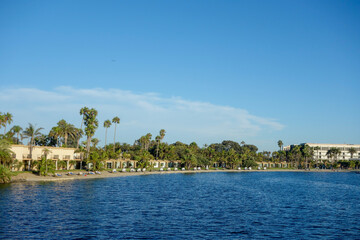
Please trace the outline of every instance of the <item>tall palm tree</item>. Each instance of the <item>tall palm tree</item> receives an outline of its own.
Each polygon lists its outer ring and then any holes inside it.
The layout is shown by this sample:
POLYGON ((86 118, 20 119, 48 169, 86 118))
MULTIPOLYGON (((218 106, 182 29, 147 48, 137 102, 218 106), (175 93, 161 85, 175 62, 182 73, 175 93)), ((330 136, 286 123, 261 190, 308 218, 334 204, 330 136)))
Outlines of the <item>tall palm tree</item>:
POLYGON ((283 144, 282 140, 279 140, 278 143, 278 145, 280 149, 281 152, 283 145, 283 144))
POLYGON ((353 158, 353 156, 356 152, 356 149, 352 147, 347 151, 351 154, 351 158, 353 158))
POLYGON ((108 129, 111 125, 111 121, 109 120, 105 120, 107 121, 104 121, 103 125, 106 131, 105 134, 105 147, 106 149, 107 139, 107 131, 108 129))
POLYGON ((160 136, 156 136, 155 139, 155 140, 157 144, 156 154, 156 158, 155 158, 157 161, 158 157, 160 140, 160 136))
POLYGON ((79 148, 79 142, 84 133, 82 129, 80 128, 76 128, 76 134, 77 144, 76 148, 79 148))
POLYGON ((159 146, 161 142, 161 141, 165 136, 166 131, 163 129, 161 129, 159 133, 159 136, 156 136, 155 141, 156 139, 157 147, 156 159, 158 159, 159 146))
MULTIPOLYGON (((82 130, 83 125, 85 116, 85 112, 87 112, 90 110, 86 107, 82 107, 84 108, 81 108, 79 114, 80 112, 80 116, 82 116, 82 119, 80 129, 82 130)), ((79 146, 79 144, 81 136, 77 139, 77 149, 79 146)))
POLYGON ((91 138, 94 136, 95 132, 98 127, 98 122, 97 117, 96 119, 98 113, 96 109, 92 108, 93 109, 85 109, 84 113, 84 117, 85 133, 87 137, 87 158, 89 157, 90 149, 91 138))
POLYGON ((6 114, 3 114, 3 118, 4 132, 4 136, 6 132, 6 128, 7 124, 11 124, 13 120, 12 117, 13 117, 12 114, 8 113, 4 113, 6 114))
POLYGON ((12 127, 10 131, 11 131, 15 134, 17 134, 17 144, 19 144, 20 136, 21 131, 23 130, 20 126, 16 125, 12 127))
MULTIPOLYGON (((29 122, 29 127, 26 128, 24 132, 23 130, 23 138, 29 138, 30 154, 30 159, 32 159, 32 153, 33 147, 35 143, 35 138, 41 136, 41 132, 40 131, 44 129, 42 128, 36 128, 36 126, 30 123, 29 122)), ((29 162, 29 169, 30 167, 30 160, 29 162)))
POLYGON ((150 143, 151 141, 152 135, 153 134, 149 133, 145 135, 145 147, 146 149, 144 150, 148 150, 149 148, 150 143))
POLYGON ((116 125, 120 123, 120 118, 116 116, 116 118, 115 116, 112 120, 112 124, 113 122, 115 126, 114 139, 114 143, 113 150, 115 153, 115 145, 116 131, 116 125))

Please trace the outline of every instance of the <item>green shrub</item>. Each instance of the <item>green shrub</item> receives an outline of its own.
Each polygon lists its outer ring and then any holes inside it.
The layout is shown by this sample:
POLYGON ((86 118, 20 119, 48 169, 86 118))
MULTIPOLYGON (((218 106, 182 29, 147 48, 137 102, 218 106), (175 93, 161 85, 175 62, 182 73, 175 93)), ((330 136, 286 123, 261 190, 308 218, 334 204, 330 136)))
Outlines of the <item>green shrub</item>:
POLYGON ((12 174, 9 168, 6 167, 0 164, 0 183, 9 183, 11 180, 12 174))

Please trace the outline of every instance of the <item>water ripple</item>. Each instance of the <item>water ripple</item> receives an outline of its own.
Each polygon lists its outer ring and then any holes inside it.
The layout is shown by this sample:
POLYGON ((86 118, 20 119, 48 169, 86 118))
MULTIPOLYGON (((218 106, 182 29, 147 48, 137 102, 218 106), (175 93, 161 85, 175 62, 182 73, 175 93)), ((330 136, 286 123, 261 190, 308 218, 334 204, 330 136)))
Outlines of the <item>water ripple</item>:
POLYGON ((243 173, 218 173, 155 175, 67 182, 45 183, 38 184, 24 183, 0 186, 0 239, 180 239, 267 239, 271 238, 294 239, 359 239, 360 225, 360 175, 349 173, 324 173, 247 172, 243 173))

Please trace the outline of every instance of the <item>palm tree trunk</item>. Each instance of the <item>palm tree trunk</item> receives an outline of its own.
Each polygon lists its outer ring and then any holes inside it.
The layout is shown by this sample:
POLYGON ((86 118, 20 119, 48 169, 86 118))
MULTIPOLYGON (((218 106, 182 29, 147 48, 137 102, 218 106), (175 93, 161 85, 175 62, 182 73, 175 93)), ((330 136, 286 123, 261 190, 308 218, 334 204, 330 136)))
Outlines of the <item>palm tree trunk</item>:
POLYGON ((89 156, 90 148, 91 137, 88 136, 87 141, 87 154, 86 158, 90 157, 89 156))
MULTIPOLYGON (((77 140, 77 148, 76 146, 77 150, 79 147, 80 135, 77 140)), ((80 129, 82 130, 83 123, 84 119, 84 115, 81 122, 81 126, 80 129)))
POLYGON ((65 145, 67 148, 67 143, 68 135, 69 134, 65 133, 64 138, 65 145))
POLYGON ((107 137, 107 129, 106 127, 105 138, 105 148, 106 150, 107 137))
POLYGON ((159 147, 159 141, 157 145, 157 150, 156 159, 158 159, 159 147))
POLYGON ((114 139, 114 143, 113 150, 115 153, 115 144, 116 130, 116 124, 115 122, 115 126, 114 139))

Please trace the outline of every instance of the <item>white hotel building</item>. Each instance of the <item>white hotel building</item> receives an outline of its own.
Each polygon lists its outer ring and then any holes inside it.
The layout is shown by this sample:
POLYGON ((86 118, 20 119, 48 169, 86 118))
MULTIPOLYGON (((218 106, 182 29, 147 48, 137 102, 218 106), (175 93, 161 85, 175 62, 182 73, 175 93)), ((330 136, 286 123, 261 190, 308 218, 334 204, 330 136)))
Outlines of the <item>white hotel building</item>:
MULTIPOLYGON (((307 145, 313 149, 314 153, 314 160, 331 160, 329 156, 325 154, 332 148, 336 148, 340 150, 342 152, 338 155, 337 159, 340 160, 360 160, 360 144, 331 144, 311 143, 302 143, 298 145, 302 146, 306 144, 307 145), (354 148, 356 152, 351 156, 351 153, 349 152, 350 148, 354 148)), ((288 151, 296 145, 290 145, 283 148, 286 151, 288 151)))

